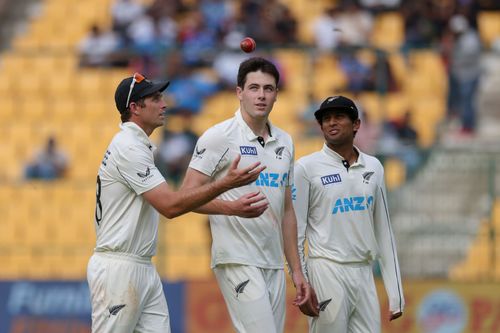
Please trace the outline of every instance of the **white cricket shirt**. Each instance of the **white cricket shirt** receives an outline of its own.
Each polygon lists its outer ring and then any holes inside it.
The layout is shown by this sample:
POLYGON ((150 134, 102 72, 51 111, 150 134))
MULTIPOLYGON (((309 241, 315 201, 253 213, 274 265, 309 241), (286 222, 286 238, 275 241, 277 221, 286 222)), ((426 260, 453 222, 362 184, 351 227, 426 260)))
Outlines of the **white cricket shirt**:
POLYGON ((153 256, 156 252, 156 247, 159 217, 158 212, 145 200, 141 194, 161 184, 165 179, 154 165, 153 152, 156 148, 151 142, 146 134, 139 126, 132 122, 126 122, 121 125, 121 131, 115 135, 107 149, 98 172, 96 196, 95 226, 97 239, 95 251, 100 252, 104 251, 119 252, 148 257, 153 256))
POLYGON ((243 168, 259 161, 267 167, 254 183, 224 192, 218 198, 224 200, 235 200, 247 193, 259 191, 265 195, 269 203, 268 209, 260 216, 256 218, 243 218, 235 216, 215 215, 209 215, 212 238, 212 268, 219 264, 233 263, 257 266, 257 267, 281 270, 284 266, 282 232, 282 222, 284 215, 285 189, 293 183, 293 172, 294 150, 292 139, 287 133, 269 123, 270 135, 264 147, 258 142, 258 138, 246 124, 238 110, 233 117, 210 128, 199 138, 189 167, 199 171, 215 179, 223 177, 237 154, 242 156, 237 168, 243 168))
POLYGON ((325 144, 322 150, 301 158, 295 164, 295 182, 293 194, 294 207, 297 216, 299 251, 304 271, 304 241, 307 236, 309 251, 307 255, 311 258, 325 258, 340 263, 360 263, 378 260, 389 299, 391 311, 402 310, 404 306, 404 301, 395 241, 391 227, 387 203, 383 166, 376 158, 359 151, 358 161, 347 169, 342 162, 343 158, 325 144))

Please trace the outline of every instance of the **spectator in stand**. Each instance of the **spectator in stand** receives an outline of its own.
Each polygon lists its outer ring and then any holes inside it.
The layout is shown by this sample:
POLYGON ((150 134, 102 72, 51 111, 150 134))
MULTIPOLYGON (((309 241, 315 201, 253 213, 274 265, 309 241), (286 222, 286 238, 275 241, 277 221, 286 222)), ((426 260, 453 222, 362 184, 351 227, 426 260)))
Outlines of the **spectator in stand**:
POLYGON ((358 110, 360 110, 360 116, 361 124, 359 129, 354 139, 354 144, 362 151, 368 154, 373 155, 377 155, 378 151, 378 146, 381 133, 380 123, 374 122, 366 111, 362 111, 362 109, 358 107, 358 110))
POLYGON ((111 31, 102 31, 100 27, 95 23, 90 29, 90 31, 86 37, 79 43, 78 48, 80 59, 80 66, 85 67, 100 67, 121 66, 125 66, 127 63, 125 56, 120 56, 119 46, 120 48, 120 41, 117 35, 111 31))
POLYGON ((240 63, 250 56, 240 51, 240 42, 244 37, 243 33, 235 29, 227 34, 223 39, 224 49, 220 52, 218 52, 214 59, 212 67, 217 75, 221 88, 224 89, 233 91, 235 78, 237 74, 240 63))
POLYGON ((476 94, 481 72, 480 61, 482 50, 481 42, 478 33, 469 23, 466 17, 461 15, 457 15, 450 18, 449 26, 452 33, 452 39, 451 46, 449 50, 449 82, 448 105, 448 118, 460 117, 461 127, 461 134, 468 135, 473 134, 476 128, 476 94))
POLYGON ((337 17, 338 27, 340 30, 339 37, 342 46, 349 47, 362 47, 369 46, 371 33, 373 28, 373 16, 366 10, 360 7, 356 0, 343 0, 341 7, 341 11, 337 17))
POLYGON ((304 111, 300 115, 297 121, 303 124, 304 131, 303 133, 304 137, 320 137, 322 134, 320 127, 317 125, 317 121, 314 115, 315 111, 317 110, 317 106, 321 103, 314 95, 311 91, 308 94, 307 105, 304 111))
POLYGON ((374 91, 374 80, 373 70, 371 66, 365 63, 358 58, 354 50, 350 49, 346 49, 340 52, 339 59, 339 64, 341 69, 344 73, 347 79, 347 85, 345 89, 352 93, 356 94, 363 91, 374 91))
POLYGON ((408 110, 401 119, 394 120, 385 122, 382 133, 384 134, 380 137, 379 152, 383 157, 395 157, 402 161, 405 164, 407 180, 413 177, 420 166, 422 161, 422 152, 418 143, 418 133, 411 123, 411 114, 408 110))
POLYGON ((155 163, 160 171, 170 184, 173 184, 176 188, 180 185, 191 159, 194 148, 198 139, 198 135, 191 130, 192 118, 188 109, 186 112, 180 112, 181 128, 178 130, 170 130, 166 128, 164 129, 161 143, 160 143, 155 163))
POLYGON ((199 7, 204 19, 207 29, 218 34, 222 33, 228 23, 233 20, 234 14, 233 10, 228 1, 222 0, 199 0, 199 7))
POLYGON ((145 10, 144 6, 136 0, 114 0, 111 6, 112 26, 114 31, 118 33, 123 39, 127 39, 127 30, 130 24, 132 24, 136 19, 140 17, 144 14, 145 10))
POLYGON ((167 77, 171 78, 167 95, 170 99, 172 104, 170 109, 170 113, 175 114, 188 112, 192 114, 198 114, 201 110, 201 108, 205 99, 220 90, 220 86, 218 80, 212 77, 205 72, 192 67, 185 63, 186 59, 182 57, 182 54, 173 52, 168 56, 167 70, 168 68, 167 77))
POLYGON ((290 9, 284 4, 277 1, 268 1, 267 4, 270 8, 265 11, 271 13, 270 17, 274 30, 274 40, 273 44, 279 45, 288 44, 292 44, 297 42, 297 28, 298 24, 296 19, 290 9))
POLYGON ((298 24, 296 19, 289 8, 284 8, 283 15, 277 21, 275 25, 277 33, 277 38, 278 43, 283 44, 289 44, 297 42, 297 28, 298 24))
POLYGON ((405 39, 401 49, 408 61, 408 54, 413 49, 439 47, 442 32, 449 19, 449 16, 455 7, 453 2, 439 1, 422 1, 404 0, 401 10, 404 20, 405 39))
POLYGON ((338 29, 338 23, 336 19, 336 15, 338 12, 335 7, 331 6, 324 9, 322 14, 315 19, 312 24, 312 30, 314 41, 316 48, 320 51, 324 51, 328 52, 334 50, 338 46, 339 42, 339 32, 335 29, 338 29))
POLYGON ((400 7, 401 0, 358 0, 360 1, 360 5, 365 9, 369 10, 372 14, 376 15, 383 12, 392 10, 396 10, 400 7))
POLYGON ((58 149, 55 137, 49 137, 46 144, 45 148, 37 153, 32 161, 28 163, 25 169, 25 179, 35 179, 52 180, 62 178, 64 177, 68 166, 68 157, 64 152, 58 149))
POLYGON ((240 7, 239 16, 244 27, 245 35, 250 36, 255 40, 260 47, 266 47, 273 44, 275 34, 274 23, 271 18, 272 16, 271 5, 259 0, 242 0, 240 7))
POLYGON ((199 10, 192 10, 187 14, 179 33, 179 40, 181 44, 183 57, 186 65, 193 67, 198 67, 211 65, 217 49, 218 43, 218 36, 216 32, 208 29, 202 12, 199 10))

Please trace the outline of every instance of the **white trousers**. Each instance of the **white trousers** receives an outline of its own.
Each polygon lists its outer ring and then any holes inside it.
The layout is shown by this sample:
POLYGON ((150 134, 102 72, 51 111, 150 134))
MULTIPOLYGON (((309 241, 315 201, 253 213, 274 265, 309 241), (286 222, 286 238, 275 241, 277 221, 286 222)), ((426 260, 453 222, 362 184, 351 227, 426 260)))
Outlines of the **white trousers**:
POLYGON ((87 277, 91 296, 92 312, 92 333, 170 333, 170 327, 168 309, 160 277, 150 259, 123 254, 107 253, 94 253, 88 262, 87 277))
POLYGON ((320 316, 309 319, 309 333, 380 333, 381 329, 380 314, 380 309, 371 264, 342 264, 320 258, 308 259, 308 274, 310 282, 316 292, 320 306, 320 316))
POLYGON ((284 329, 285 319, 285 307, 286 287, 285 274, 282 269, 265 269, 252 266, 233 264, 219 265, 213 269, 221 291, 225 300, 232 322, 237 332, 242 333, 282 333, 284 329))

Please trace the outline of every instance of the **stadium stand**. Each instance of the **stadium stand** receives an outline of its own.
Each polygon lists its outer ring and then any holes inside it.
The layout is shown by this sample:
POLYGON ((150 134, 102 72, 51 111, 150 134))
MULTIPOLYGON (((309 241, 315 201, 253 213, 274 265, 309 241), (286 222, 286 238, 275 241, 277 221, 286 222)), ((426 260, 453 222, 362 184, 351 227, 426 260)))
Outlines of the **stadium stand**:
MULTIPOLYGON (((26 31, 13 40, 10 49, 0 54, 1 69, 4 79, 0 81, 1 115, 4 120, 0 126, 0 152, 3 162, 0 172, 0 206, 3 216, 0 220, 0 260, 2 267, 0 278, 54 278, 81 279, 94 244, 93 217, 95 202, 95 174, 107 144, 118 128, 119 120, 113 101, 114 90, 120 79, 131 73, 131 68, 95 69, 79 68, 75 47, 92 23, 110 27, 109 8, 112 0, 90 0, 73 3, 63 0, 45 0, 39 14, 33 18, 26 31), (22 181, 22 166, 37 145, 51 134, 55 135, 70 157, 71 167, 67 178, 51 183, 22 181)), ((398 118, 410 109, 422 148, 433 150, 425 166, 410 183, 406 183, 405 165, 398 159, 390 158, 385 161, 387 185, 393 192, 391 205, 395 231, 400 245, 402 270, 409 276, 446 276, 458 280, 491 278, 490 230, 493 224, 496 235, 500 229, 500 200, 496 200, 493 210, 488 200, 488 155, 478 154, 471 158, 469 153, 442 152, 435 148, 439 138, 439 125, 446 116, 447 77, 445 65, 436 50, 428 49, 411 51, 407 59, 397 50, 404 38, 402 18, 395 11, 376 16, 371 45, 387 51, 388 59, 400 90, 383 94, 373 91, 360 93, 357 97, 374 121, 398 118), (491 221, 483 222, 491 209, 491 221)), ((273 50, 272 54, 283 67, 287 84, 280 93, 272 121, 296 136, 296 158, 322 147, 322 137, 302 138, 303 125, 297 119, 307 102, 307 93, 311 90, 318 99, 341 92, 347 79, 339 66, 336 54, 317 54, 307 46, 312 42, 310 23, 331 1, 310 1, 293 0, 288 4, 299 20, 299 36, 302 46, 296 49, 284 48, 273 50)), ((210 237, 205 216, 192 213, 161 225, 159 253, 155 260, 161 274, 171 280, 200 279, 209 275, 210 237)), ((199 134, 212 125, 232 115, 237 106, 233 91, 221 91, 206 100, 199 115, 193 119, 193 130, 199 134)), ((478 15, 479 29, 483 40, 488 46, 500 35, 499 12, 483 12, 478 15)), ((500 281, 500 245, 496 246, 495 278, 500 281)), ((360 55, 366 59, 373 57, 371 49, 360 55)))

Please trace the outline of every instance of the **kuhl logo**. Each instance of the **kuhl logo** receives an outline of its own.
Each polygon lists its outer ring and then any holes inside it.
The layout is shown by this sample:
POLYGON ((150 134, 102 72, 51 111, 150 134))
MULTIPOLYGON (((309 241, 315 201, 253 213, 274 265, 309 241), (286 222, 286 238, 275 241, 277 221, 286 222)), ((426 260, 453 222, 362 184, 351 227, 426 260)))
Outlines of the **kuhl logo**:
POLYGON ((371 172, 366 172, 362 174, 363 179, 363 183, 365 184, 369 184, 370 179, 374 173, 374 172, 369 171, 371 172))
POLYGON ((276 158, 281 160, 282 158, 283 153, 285 148, 285 146, 280 146, 282 147, 279 147, 275 149, 276 157, 276 158))
POLYGON ((321 177, 321 181, 323 185, 329 185, 327 184, 337 183, 341 182, 341 179, 340 174, 332 174, 330 175, 329 175, 321 177))
POLYGON ((146 170, 144 173, 140 172, 137 172, 137 175, 142 178, 145 178, 149 176, 151 171, 150 172, 150 168, 148 166, 146 170))
POLYGON ((254 146, 240 146, 240 151, 241 155, 252 155, 256 156, 257 154, 257 148, 254 146))
POLYGON ((239 294, 243 293, 246 286, 249 282, 250 281, 249 279, 247 280, 242 282, 235 287, 236 295, 238 298, 239 294))

